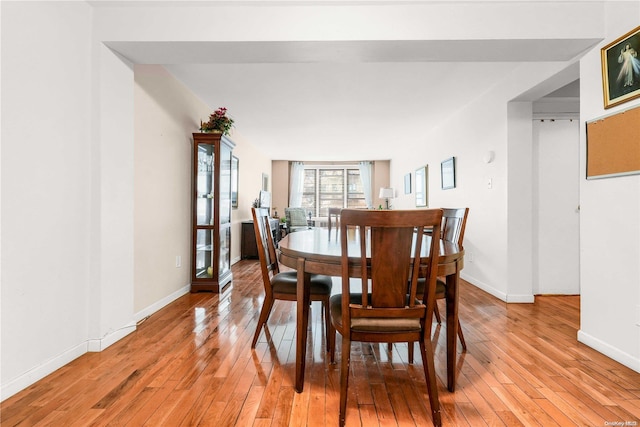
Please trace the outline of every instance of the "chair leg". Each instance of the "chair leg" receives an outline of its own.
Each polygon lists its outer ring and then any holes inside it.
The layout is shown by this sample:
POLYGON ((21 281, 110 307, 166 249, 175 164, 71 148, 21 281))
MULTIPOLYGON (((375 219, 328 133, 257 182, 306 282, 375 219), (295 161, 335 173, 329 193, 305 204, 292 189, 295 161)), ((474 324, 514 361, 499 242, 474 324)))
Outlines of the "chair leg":
POLYGON ((347 398, 347 392, 349 375, 350 355, 350 339, 343 335, 342 342, 342 359, 341 368, 340 391, 340 408, 339 423, 340 427, 344 427, 345 421, 347 398))
POLYGON ((419 342, 420 349, 422 358, 426 382, 429 395, 429 400, 431 408, 433 422, 434 426, 439 427, 442 425, 436 378, 433 348, 430 339, 424 337, 419 342))
POLYGON ((268 319, 269 315, 274 303, 274 299, 267 296, 265 298, 260 314, 258 322, 252 343, 250 348, 255 348, 257 342, 262 328, 268 319))
POLYGON ((437 301, 434 305, 434 313, 438 324, 441 324, 441 316, 438 308, 437 301))
POLYGON ((414 343, 412 342, 408 342, 408 360, 409 364, 413 364, 414 362, 414 343))
POLYGON ((330 316, 330 306, 329 299, 327 296, 327 299, 322 301, 323 307, 324 308, 325 326, 326 344, 327 348, 326 351, 331 352, 333 344, 332 335, 335 335, 332 332, 332 324, 330 316))
POLYGON ((329 344, 330 350, 329 348, 330 355, 329 359, 331 364, 334 364, 335 362, 336 332, 335 328, 334 328, 332 323, 330 323, 331 328, 330 331, 330 346, 329 344))
POLYGON ((467 348, 463 333, 459 320, 458 321, 458 336, 460 340, 462 348, 465 352, 467 349, 467 348))

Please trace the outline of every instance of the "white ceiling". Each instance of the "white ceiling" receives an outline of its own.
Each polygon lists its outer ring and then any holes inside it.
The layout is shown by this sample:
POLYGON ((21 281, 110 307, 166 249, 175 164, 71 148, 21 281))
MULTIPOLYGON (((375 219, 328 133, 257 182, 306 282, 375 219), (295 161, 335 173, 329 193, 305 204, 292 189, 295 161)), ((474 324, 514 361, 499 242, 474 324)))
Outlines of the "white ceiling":
POLYGON ((374 160, 391 158, 400 141, 404 145, 419 144, 428 132, 451 113, 496 84, 522 61, 568 61, 579 56, 598 40, 534 40, 327 42, 113 42, 107 45, 135 63, 161 64, 213 109, 224 105, 236 122, 236 130, 272 158, 286 160, 374 160))

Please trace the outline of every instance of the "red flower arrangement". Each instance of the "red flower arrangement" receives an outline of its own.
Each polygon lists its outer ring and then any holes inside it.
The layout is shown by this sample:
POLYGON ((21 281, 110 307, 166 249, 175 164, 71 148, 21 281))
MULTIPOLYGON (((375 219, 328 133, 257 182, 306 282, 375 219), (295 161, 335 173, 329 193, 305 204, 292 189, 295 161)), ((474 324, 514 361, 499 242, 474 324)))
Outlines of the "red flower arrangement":
POLYGON ((226 135, 229 135, 234 123, 234 120, 227 116, 227 108, 223 107, 220 107, 211 114, 207 122, 201 122, 200 131, 205 132, 220 132, 226 135))

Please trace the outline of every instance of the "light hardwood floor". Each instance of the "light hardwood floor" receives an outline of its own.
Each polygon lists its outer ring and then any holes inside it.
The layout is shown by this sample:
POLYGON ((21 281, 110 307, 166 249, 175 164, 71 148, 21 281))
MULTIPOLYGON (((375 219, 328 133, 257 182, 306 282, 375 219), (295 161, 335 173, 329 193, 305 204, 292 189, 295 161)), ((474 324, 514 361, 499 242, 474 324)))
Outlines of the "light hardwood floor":
MULTIPOLYGON (((276 301, 268 326, 268 337, 264 332, 254 352, 249 348, 262 300, 258 261, 242 261, 233 266, 234 278, 232 290, 220 296, 209 293, 187 294, 141 323, 137 331, 100 353, 86 354, 1 404, 1 426, 217 426, 338 426, 339 366, 326 363, 322 314, 319 303, 312 304, 304 393, 298 394, 293 390, 295 354, 295 303, 276 301)), ((460 316, 469 351, 459 354, 457 392, 446 391, 445 344, 444 326, 434 327, 434 341, 443 426, 596 426, 640 424, 640 375, 576 341, 579 324, 579 297, 538 297, 535 304, 506 304, 464 282, 461 286, 460 316)), ((390 354, 385 345, 353 344, 347 416, 347 426, 431 426, 431 421, 419 351, 415 365, 408 365, 406 344, 395 345, 390 354)), ((339 338, 336 359, 341 357, 339 338)))

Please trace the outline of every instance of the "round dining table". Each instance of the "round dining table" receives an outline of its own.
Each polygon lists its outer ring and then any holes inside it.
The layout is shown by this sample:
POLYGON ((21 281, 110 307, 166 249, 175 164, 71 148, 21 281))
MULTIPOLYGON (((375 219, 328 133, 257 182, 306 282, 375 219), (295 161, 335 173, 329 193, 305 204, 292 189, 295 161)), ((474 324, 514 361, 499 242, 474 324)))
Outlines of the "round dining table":
MULTIPOLYGON (((295 388, 296 392, 302 392, 304 384, 304 377, 307 333, 310 299, 310 289, 309 284, 310 274, 321 274, 338 277, 342 275, 340 238, 338 228, 330 231, 326 228, 314 228, 287 234, 278 244, 280 263, 297 270, 296 345, 296 371, 295 388)), ((446 277, 446 294, 447 387, 451 392, 455 391, 455 372, 457 348, 459 274, 463 267, 464 255, 464 249, 455 242, 440 240, 440 256, 438 266, 438 276, 446 277)))

